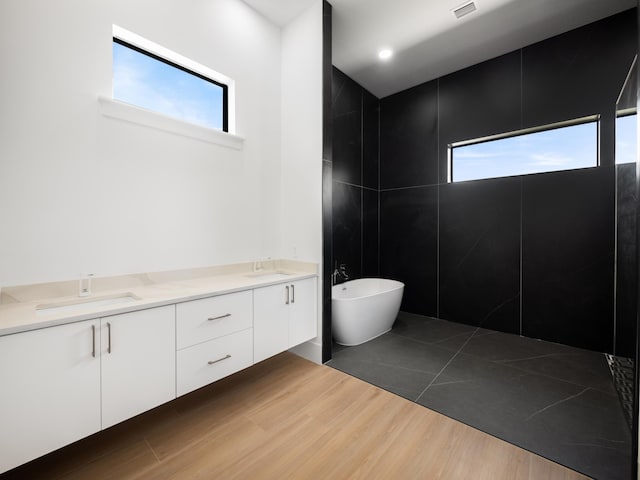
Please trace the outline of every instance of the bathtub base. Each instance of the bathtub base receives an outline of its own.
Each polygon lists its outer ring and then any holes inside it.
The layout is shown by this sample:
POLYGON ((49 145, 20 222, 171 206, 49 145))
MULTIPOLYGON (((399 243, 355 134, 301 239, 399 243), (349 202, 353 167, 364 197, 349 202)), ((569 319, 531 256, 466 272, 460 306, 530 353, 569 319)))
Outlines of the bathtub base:
POLYGON ((345 344, 347 343, 341 343, 337 340, 334 338, 335 343, 342 346, 346 346, 348 347, 360 345, 367 342, 379 337, 392 330, 390 328, 365 340, 359 343, 345 344))

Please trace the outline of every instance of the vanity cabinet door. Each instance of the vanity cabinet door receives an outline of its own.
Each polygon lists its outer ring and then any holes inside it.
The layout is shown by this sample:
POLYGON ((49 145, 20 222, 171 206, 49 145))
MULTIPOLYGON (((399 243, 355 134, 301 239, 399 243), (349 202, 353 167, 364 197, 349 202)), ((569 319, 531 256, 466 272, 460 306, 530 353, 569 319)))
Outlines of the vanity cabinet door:
POLYGON ((258 362, 284 351, 289 348, 317 337, 317 278, 311 278, 290 283, 254 289, 254 362, 258 362))
POLYGON ((254 364, 286 350, 289 344, 288 336, 289 332, 289 285, 280 284, 267 287, 259 288, 254 290, 254 364))
POLYGON ((314 338, 317 336, 317 282, 316 278, 311 278, 294 282, 290 285, 291 289, 291 298, 289 306, 289 348, 298 345, 314 338))
POLYGON ((0 380, 2 387, 0 398, 0 472, 8 470, 96 432, 100 430, 100 369, 98 320, 73 323, 0 337, 0 380))
POLYGON ((101 319, 102 355, 102 428, 106 428, 176 398, 175 384, 176 374, 175 319, 175 305, 166 306, 106 317, 101 319))

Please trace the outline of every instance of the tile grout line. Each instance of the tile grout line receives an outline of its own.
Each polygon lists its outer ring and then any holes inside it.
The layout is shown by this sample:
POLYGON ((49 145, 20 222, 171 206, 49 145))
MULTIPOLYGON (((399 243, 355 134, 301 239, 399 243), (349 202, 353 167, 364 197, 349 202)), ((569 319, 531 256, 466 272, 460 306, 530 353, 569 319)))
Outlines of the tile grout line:
POLYGON ((619 206, 618 201, 618 195, 619 191, 618 182, 618 175, 619 171, 617 167, 614 167, 614 238, 613 287, 613 322, 613 340, 612 351, 615 356, 617 353, 617 309, 618 287, 618 259, 619 255, 618 246, 618 210, 619 206))
POLYGON ((362 186, 360 189, 360 278, 364 278, 364 220, 364 161, 365 140, 364 135, 364 93, 361 89, 360 94, 360 183, 362 186))
POLYGON ((440 371, 432 380, 427 386, 414 401, 416 404, 420 399, 426 392, 434 383, 455 358, 460 354, 463 349, 468 343, 475 335, 480 328, 481 327, 477 327, 472 334, 464 343, 460 348, 449 360, 442 368, 440 371))
POLYGON ((520 242, 519 275, 519 335, 523 337, 523 232, 524 196, 524 188, 522 178, 520 181, 520 226, 520 242))
POLYGON ((588 387, 576 394, 570 396, 557 401, 533 413, 527 417, 524 421, 526 422, 530 420, 534 417, 544 412, 549 409, 557 406, 567 402, 582 395, 586 392, 592 388, 588 387))
POLYGON ((380 182, 381 160, 380 119, 380 114, 381 110, 380 99, 378 99, 377 104, 377 191, 376 189, 377 195, 377 275, 381 277, 381 262, 380 243, 381 228, 380 197, 380 182))
POLYGON ((440 125, 440 79, 438 79, 436 83, 437 123, 437 159, 436 163, 437 171, 437 212, 436 235, 436 316, 440 318, 440 277, 441 273, 440 266, 440 238, 441 234, 440 221, 440 189, 440 125))

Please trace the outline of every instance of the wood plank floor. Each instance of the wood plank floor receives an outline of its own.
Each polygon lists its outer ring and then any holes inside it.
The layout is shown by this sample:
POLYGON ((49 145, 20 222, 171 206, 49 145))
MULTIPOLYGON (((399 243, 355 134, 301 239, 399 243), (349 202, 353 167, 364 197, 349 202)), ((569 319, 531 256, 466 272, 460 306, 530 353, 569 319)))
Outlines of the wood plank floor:
POLYGON ((587 477, 326 366, 317 365, 289 353, 284 353, 237 374, 0 476, 0 480, 19 479, 402 479, 472 479, 476 480, 523 479, 583 479, 587 477))

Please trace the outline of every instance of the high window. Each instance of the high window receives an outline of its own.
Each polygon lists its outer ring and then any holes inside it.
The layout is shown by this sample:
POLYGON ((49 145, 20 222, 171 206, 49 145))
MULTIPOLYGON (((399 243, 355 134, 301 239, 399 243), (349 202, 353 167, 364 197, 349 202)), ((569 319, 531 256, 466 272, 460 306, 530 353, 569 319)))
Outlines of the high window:
POLYGON ((113 36, 113 99, 179 119, 186 122, 227 132, 229 131, 228 95, 228 85, 169 59, 113 36))
POLYGON ((548 172, 594 167, 598 166, 598 146, 599 140, 597 115, 532 129, 523 130, 484 138, 454 143, 449 146, 449 181, 454 182, 548 172))
POLYGON ((636 162, 637 150, 637 115, 634 108, 629 110, 616 118, 616 164, 636 162))

